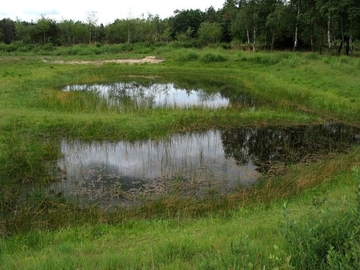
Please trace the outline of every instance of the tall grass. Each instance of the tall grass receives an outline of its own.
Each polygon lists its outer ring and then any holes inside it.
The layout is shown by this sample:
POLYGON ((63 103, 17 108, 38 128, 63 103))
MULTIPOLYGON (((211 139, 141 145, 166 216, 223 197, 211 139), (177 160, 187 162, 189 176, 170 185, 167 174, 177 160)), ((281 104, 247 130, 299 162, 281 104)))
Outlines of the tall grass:
POLYGON ((76 267, 94 269, 125 268, 200 269, 260 269, 264 268, 293 269, 327 269, 338 268, 353 269, 358 267, 358 221, 358 213, 354 189, 356 181, 350 179, 359 175, 355 170, 350 174, 342 174, 333 179, 340 182, 331 182, 312 190, 307 190, 302 196, 294 197, 285 204, 283 200, 266 204, 255 204, 249 207, 237 208, 230 211, 195 219, 185 219, 181 216, 170 219, 159 217, 153 219, 127 220, 115 226, 97 223, 66 227, 56 231, 37 230, 3 239, 0 243, 1 256, 0 261, 5 269, 45 269, 49 268, 59 269, 76 267), (353 191, 353 196, 349 196, 348 191, 353 191))
POLYGON ((289 255, 291 256, 290 263, 296 269, 358 269, 360 266, 360 246, 359 242, 360 232, 360 182, 359 174, 357 171, 355 175, 358 184, 357 197, 357 204, 349 206, 347 201, 343 201, 341 205, 336 207, 332 206, 323 207, 322 204, 328 204, 327 199, 317 200, 313 202, 317 208, 299 219, 293 219, 289 218, 285 208, 285 221, 281 228, 287 242, 286 248, 289 255))
POLYGON ((59 154, 56 141, 44 138, 39 138, 32 135, 21 134, 15 130, 14 132, 7 132, 2 135, 2 143, 0 159, 0 166, 1 174, 0 178, 1 184, 9 183, 12 184, 39 183, 48 181, 50 172, 52 167, 51 162, 57 159, 59 154))
MULTIPOLYGON (((240 188, 233 194, 205 200, 182 198, 172 194, 132 210, 118 209, 112 212, 95 207, 83 208, 50 191, 44 191, 44 185, 56 179, 57 169, 55 165, 60 154, 59 143, 61 137, 81 138, 88 140, 128 140, 160 138, 179 132, 231 127, 320 123, 327 120, 359 124, 360 101, 356 94, 359 84, 358 59, 307 54, 248 52, 207 48, 203 50, 178 48, 158 47, 148 44, 139 45, 93 46, 47 49, 48 62, 44 63, 31 48, 23 48, 24 52, 2 52, 0 91, 0 188, 0 262, 6 269, 25 268, 31 269, 52 268, 159 268, 170 269, 275 268, 358 267, 359 248, 355 240, 358 236, 358 213, 348 203, 325 210, 327 203, 353 191, 352 187, 343 190, 337 179, 348 184, 354 176, 348 173, 357 164, 358 148, 346 154, 330 155, 314 162, 287 167, 283 174, 265 177, 254 188, 240 188), (112 108, 98 96, 88 93, 68 93, 60 91, 61 87, 68 84, 116 81, 130 76, 155 77, 162 81, 175 81, 181 86, 204 87, 212 91, 247 93, 256 101, 254 108, 234 107, 222 109, 194 108, 180 110, 176 108, 131 108, 120 110, 112 108), (127 65, 59 64, 53 61, 59 58, 99 60, 113 58, 141 57, 152 53, 167 60, 158 65, 127 65), (285 200, 292 202, 300 200, 295 209, 287 208, 287 215, 281 231, 277 228, 278 221, 283 220, 282 209, 277 206, 285 200), (304 217, 300 215, 308 211, 309 203, 319 207, 304 217), (313 198, 312 193, 321 190, 327 198, 313 198), (341 190, 341 196, 329 195, 334 189, 341 190)), ((1 44, 2 51, 9 48, 1 44)))

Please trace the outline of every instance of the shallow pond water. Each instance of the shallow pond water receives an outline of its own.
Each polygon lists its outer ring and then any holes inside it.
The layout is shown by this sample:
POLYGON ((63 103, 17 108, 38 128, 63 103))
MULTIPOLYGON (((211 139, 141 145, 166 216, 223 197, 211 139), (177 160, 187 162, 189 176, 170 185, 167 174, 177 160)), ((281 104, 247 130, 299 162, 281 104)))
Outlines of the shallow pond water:
POLYGON ((204 132, 176 134, 169 138, 158 141, 149 140, 134 142, 121 141, 117 142, 85 142, 77 140, 62 140, 61 147, 63 158, 57 162, 61 173, 60 180, 51 186, 51 190, 64 196, 76 198, 83 203, 95 203, 103 207, 128 206, 145 199, 157 198, 164 195, 175 194, 181 196, 192 196, 200 198, 232 192, 239 186, 248 186, 255 183, 261 174, 278 173, 284 170, 288 164, 299 162, 307 162, 316 160, 329 153, 346 151, 353 145, 360 142, 360 131, 356 128, 340 125, 321 125, 317 126, 250 128, 243 128, 224 130, 211 130, 204 132))
POLYGON ((69 85, 64 88, 63 91, 81 91, 92 92, 107 100, 108 104, 111 106, 132 106, 136 108, 142 107, 145 108, 164 107, 179 108, 186 108, 195 106, 200 107, 218 108, 223 107, 227 107, 233 105, 254 107, 254 102, 248 94, 240 93, 229 95, 229 91, 207 91, 201 88, 197 89, 188 89, 179 87, 172 83, 153 83, 155 82, 141 84, 132 80, 131 82, 119 82, 108 84, 95 84, 69 85))

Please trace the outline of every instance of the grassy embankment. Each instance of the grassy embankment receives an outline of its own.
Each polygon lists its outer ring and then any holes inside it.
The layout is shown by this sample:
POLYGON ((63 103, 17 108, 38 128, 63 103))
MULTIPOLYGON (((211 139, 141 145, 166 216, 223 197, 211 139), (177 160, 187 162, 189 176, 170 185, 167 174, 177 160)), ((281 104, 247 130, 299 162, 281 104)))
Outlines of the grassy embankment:
MULTIPOLYGON (((1 265, 7 269, 18 268, 75 268, 160 268, 169 269, 196 268, 205 269, 278 267, 290 268, 290 264, 308 266, 310 261, 294 256, 307 255, 305 248, 300 252, 291 248, 297 240, 306 246, 306 241, 316 239, 314 235, 304 233, 302 240, 291 238, 291 219, 309 220, 301 217, 310 212, 310 220, 330 220, 324 216, 330 211, 341 211, 332 225, 324 224, 336 230, 334 224, 344 227, 349 219, 344 208, 353 209, 355 205, 356 173, 358 148, 346 154, 335 154, 313 163, 290 166, 284 175, 267 178, 257 188, 245 190, 214 200, 199 201, 169 197, 132 211, 121 210, 110 213, 94 207, 82 209, 61 198, 47 198, 37 187, 52 180, 51 165, 59 156, 59 139, 64 136, 92 140, 134 140, 148 138, 160 138, 176 132, 228 127, 279 125, 315 124, 330 120, 358 125, 360 106, 359 88, 360 84, 360 60, 356 58, 320 56, 316 54, 270 53, 252 53, 211 49, 201 50, 171 49, 162 47, 132 53, 67 56, 64 48, 59 54, 55 51, 43 56, 25 54, 1 56, 0 80, 0 149, 1 184, 0 199, 1 265), (247 91, 258 102, 255 111, 247 107, 220 109, 175 109, 111 108, 96 97, 79 93, 66 93, 59 91, 60 87, 70 84, 115 81, 128 76, 159 77, 165 81, 176 81, 183 84, 195 84, 199 80, 207 81, 209 89, 221 86, 223 91, 247 91), (95 65, 91 64, 75 65, 66 64, 67 60, 93 60, 142 57, 150 54, 166 59, 160 64, 125 65, 113 64, 95 65), (59 59, 65 60, 65 65, 52 62, 59 59), (292 218, 285 222, 284 211, 292 218), (287 209, 282 209, 285 201, 289 203, 287 209), (282 230, 278 230, 281 222, 285 223, 282 230), (41 61, 44 56, 48 62, 41 61)), ((322 227, 317 223, 309 223, 298 228, 313 227, 313 231, 322 227)), ((329 252, 328 260, 335 259, 339 263, 342 258, 329 252)))

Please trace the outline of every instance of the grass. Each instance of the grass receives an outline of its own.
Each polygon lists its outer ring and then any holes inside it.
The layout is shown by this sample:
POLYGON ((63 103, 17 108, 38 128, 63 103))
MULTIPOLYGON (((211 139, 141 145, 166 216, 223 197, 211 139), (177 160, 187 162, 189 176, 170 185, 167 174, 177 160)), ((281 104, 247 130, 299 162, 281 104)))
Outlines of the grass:
MULTIPOLYGON (((300 196, 272 201, 267 204, 256 203, 252 205, 235 209, 231 211, 214 213, 207 217, 187 218, 168 218, 138 219, 125 221, 115 226, 107 224, 88 224, 65 227, 56 231, 38 230, 27 233, 23 233, 4 240, 0 246, 2 256, 1 261, 5 269, 61 269, 66 268, 107 269, 111 268, 124 269, 142 268, 179 269, 209 269, 246 268, 253 269, 278 267, 282 269, 290 269, 290 260, 299 254, 292 242, 288 244, 284 235, 292 233, 293 229, 286 230, 286 226, 299 222, 298 230, 316 228, 313 217, 327 211, 339 211, 352 208, 356 205, 354 187, 357 172, 343 174, 323 184, 306 191, 300 196), (306 227, 300 227, 301 222, 307 222, 306 227), (307 215, 313 219, 306 219, 307 215)), ((311 240, 310 236, 302 241, 311 240)), ((303 265, 306 270, 310 268, 303 265)))
MULTIPOLYGON (((289 166, 284 174, 264 178, 254 189, 240 189, 231 195, 199 201, 193 198, 166 197, 131 211, 120 209, 110 212, 95 207, 83 208, 60 197, 49 198, 41 191, 43 185, 55 180, 56 169, 55 163, 61 154, 59 147, 61 138, 66 137, 88 140, 118 140, 161 139, 174 133, 219 128, 254 126, 285 126, 305 124, 315 124, 332 121, 355 125, 359 123, 360 102, 357 91, 360 83, 359 58, 332 57, 305 53, 252 53, 240 51, 206 48, 202 50, 164 47, 142 48, 104 47, 98 48, 63 48, 42 53, 17 52, 2 53, 0 71, 0 214, 0 268, 9 269, 131 269, 135 268, 186 269, 257 269, 261 268, 298 269, 316 268, 306 258, 313 250, 300 252, 291 246, 297 241, 312 247, 318 236, 305 233, 305 227, 328 228, 337 225, 345 226, 347 220, 356 220, 356 211, 341 212, 341 209, 356 209, 355 195, 359 149, 355 148, 347 153, 334 153, 316 162, 289 166), (217 91, 250 95, 256 105, 254 110, 246 106, 217 109, 201 108, 112 108, 98 96, 61 92, 61 88, 69 84, 111 82, 121 80, 131 80, 135 76, 145 81, 175 82, 179 87, 205 88, 210 92, 217 91), (160 64, 122 65, 110 63, 101 65, 83 64, 76 65, 66 64, 67 60, 97 60, 119 58, 143 57, 150 54, 166 60, 160 64), (330 221, 325 214, 336 212, 337 219, 330 221), (314 220, 329 220, 330 223, 314 223, 314 220), (65 65, 52 62, 60 59, 65 61, 65 65), (294 222, 300 225, 296 230, 291 226, 294 222)), ((333 243, 333 249, 327 244, 319 260, 322 267, 350 265, 349 259, 333 243)), ((357 231, 349 227, 350 235, 330 235, 330 240, 357 237, 357 231)), ((355 254, 359 247, 348 240, 348 250, 355 254)))

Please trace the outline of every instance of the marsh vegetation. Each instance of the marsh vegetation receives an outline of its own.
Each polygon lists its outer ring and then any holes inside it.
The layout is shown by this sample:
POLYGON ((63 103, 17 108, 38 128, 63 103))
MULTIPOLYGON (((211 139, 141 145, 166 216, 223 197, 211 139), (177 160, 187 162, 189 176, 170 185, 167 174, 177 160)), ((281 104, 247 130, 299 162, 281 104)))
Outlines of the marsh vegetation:
POLYGON ((158 63, 124 64, 97 61, 116 59, 145 58, 144 50, 118 54, 71 56, 46 55, 47 59, 31 53, 2 54, 0 70, 0 238, 0 262, 6 269, 25 268, 91 268, 95 265, 99 268, 197 268, 202 269, 279 267, 283 269, 347 265, 358 266, 358 233, 359 219, 355 193, 358 179, 359 129, 360 100, 358 90, 360 83, 359 59, 355 57, 332 57, 309 53, 254 53, 217 48, 187 49, 163 46, 145 51, 164 61, 158 63), (168 97, 179 91, 190 103, 184 104, 178 100, 156 102, 160 94, 168 97), (321 232, 327 229, 332 233, 322 239, 321 232), (296 250, 294 242, 307 249, 296 250), (348 233, 335 234, 345 227, 348 233), (93 254, 90 266, 87 254, 93 254), (59 255, 56 260, 49 255, 55 253, 59 255), (318 259, 309 260, 310 253, 318 259), (303 228, 314 228, 311 233, 303 228))

